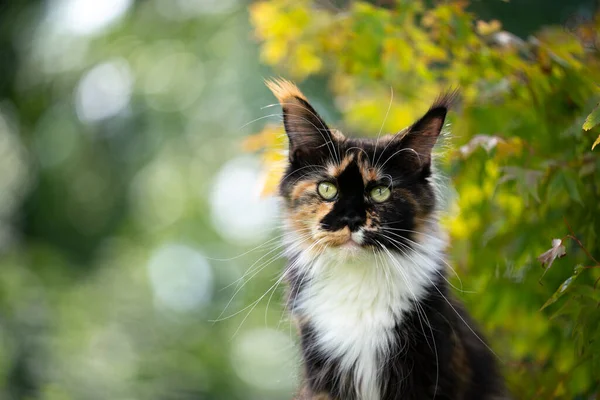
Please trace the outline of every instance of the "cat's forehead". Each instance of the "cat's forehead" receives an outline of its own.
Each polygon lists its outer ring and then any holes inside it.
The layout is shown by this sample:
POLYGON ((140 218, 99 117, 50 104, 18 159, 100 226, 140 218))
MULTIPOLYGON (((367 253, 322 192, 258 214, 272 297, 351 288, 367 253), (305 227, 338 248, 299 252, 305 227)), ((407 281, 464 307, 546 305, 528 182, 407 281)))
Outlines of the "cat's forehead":
POLYGON ((329 175, 338 179, 343 174, 353 170, 357 178, 362 177, 364 184, 374 181, 380 181, 386 174, 384 173, 378 158, 382 155, 389 140, 388 136, 377 139, 347 139, 339 149, 339 157, 330 160, 327 164, 326 168, 329 175))

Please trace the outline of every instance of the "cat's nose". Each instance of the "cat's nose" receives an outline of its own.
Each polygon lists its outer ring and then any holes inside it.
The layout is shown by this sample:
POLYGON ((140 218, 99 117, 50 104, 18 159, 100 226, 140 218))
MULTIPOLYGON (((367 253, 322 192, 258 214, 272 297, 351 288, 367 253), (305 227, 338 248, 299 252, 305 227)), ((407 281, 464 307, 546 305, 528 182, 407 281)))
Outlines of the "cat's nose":
POLYGON ((366 219, 362 216, 358 214, 351 214, 342 217, 341 222, 345 225, 349 227, 350 231, 354 232, 361 228, 364 224, 366 219))

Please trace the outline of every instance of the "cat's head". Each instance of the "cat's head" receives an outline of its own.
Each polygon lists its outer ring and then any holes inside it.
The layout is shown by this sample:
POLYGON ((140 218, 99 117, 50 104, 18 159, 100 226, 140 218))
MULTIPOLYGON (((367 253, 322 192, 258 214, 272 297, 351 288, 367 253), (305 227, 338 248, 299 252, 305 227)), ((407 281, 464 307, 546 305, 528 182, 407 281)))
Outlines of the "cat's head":
POLYGON ((285 80, 267 81, 268 86, 278 99, 283 109, 283 122, 289 141, 289 156, 287 169, 280 183, 280 193, 284 200, 285 225, 293 237, 292 244, 297 250, 315 255, 334 249, 337 254, 349 254, 385 248, 400 252, 420 245, 420 240, 428 231, 437 201, 432 176, 432 150, 443 127, 447 111, 453 98, 453 93, 440 97, 423 117, 399 133, 376 138, 347 138, 339 131, 329 128, 296 86, 285 80))

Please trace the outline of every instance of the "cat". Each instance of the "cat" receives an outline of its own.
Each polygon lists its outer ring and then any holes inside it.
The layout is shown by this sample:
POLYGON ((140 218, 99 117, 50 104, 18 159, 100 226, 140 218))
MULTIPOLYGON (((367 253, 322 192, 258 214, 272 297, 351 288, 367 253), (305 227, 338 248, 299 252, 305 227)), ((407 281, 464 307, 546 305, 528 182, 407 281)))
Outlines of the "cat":
POLYGON ((443 127, 447 112, 455 96, 454 91, 439 97, 423 117, 399 133, 374 139, 345 137, 339 130, 330 129, 296 86, 287 80, 275 79, 266 82, 282 107, 284 127, 289 141, 289 153, 286 171, 278 187, 283 201, 284 242, 289 263, 283 273, 288 284, 287 307, 299 330, 304 379, 295 400, 348 400, 505 399, 506 393, 496 362, 496 356, 488 346, 461 305, 449 294, 445 256, 446 240, 437 220, 438 198, 432 161, 432 150, 443 127))

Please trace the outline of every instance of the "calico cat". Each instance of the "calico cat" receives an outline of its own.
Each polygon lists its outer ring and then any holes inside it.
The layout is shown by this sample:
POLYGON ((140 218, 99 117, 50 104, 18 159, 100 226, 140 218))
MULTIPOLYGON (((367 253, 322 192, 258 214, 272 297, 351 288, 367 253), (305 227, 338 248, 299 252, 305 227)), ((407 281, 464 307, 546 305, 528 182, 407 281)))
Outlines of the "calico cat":
POLYGON ((289 160, 286 173, 280 183, 280 193, 284 201, 285 246, 289 263, 284 273, 289 286, 287 306, 299 330, 304 371, 304 382, 296 400, 505 399, 504 385, 496 365, 496 357, 485 343, 461 305, 453 299, 448 289, 445 255, 446 242, 436 216, 437 197, 432 164, 432 149, 444 124, 447 111, 454 97, 452 93, 440 97, 423 117, 402 132, 376 139, 350 138, 327 126, 297 87, 289 81, 280 79, 266 82, 283 108, 283 122, 289 141, 289 160))

